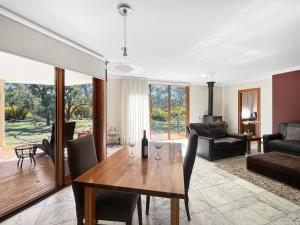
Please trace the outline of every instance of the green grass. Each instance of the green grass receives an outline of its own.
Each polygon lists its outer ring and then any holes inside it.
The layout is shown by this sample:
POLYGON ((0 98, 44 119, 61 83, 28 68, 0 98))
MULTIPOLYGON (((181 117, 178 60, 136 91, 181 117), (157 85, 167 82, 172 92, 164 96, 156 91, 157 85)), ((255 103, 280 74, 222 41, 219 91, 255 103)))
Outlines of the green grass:
MULTIPOLYGON (((41 143, 42 139, 46 139, 50 138, 51 134, 52 123, 51 122, 51 126, 46 126, 46 122, 39 122, 33 123, 32 121, 12 122, 6 121, 5 126, 5 143, 9 145, 29 143, 41 143)), ((81 120, 73 120, 77 122, 76 123, 74 138, 76 138, 78 132, 86 129, 92 126, 92 120, 90 119, 83 119, 81 120)))
MULTIPOLYGON (((155 133, 167 133, 168 131, 168 122, 158 121, 152 119, 151 124, 151 131, 155 133)), ((185 121, 180 120, 179 123, 179 127, 176 120, 171 120, 171 131, 174 132, 185 132, 186 128, 186 126, 185 121)))

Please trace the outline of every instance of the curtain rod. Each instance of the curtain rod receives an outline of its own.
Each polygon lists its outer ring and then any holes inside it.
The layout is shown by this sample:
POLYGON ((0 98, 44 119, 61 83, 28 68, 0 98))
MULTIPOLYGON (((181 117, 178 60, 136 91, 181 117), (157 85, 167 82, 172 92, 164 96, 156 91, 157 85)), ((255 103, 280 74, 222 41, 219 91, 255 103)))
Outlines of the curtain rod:
POLYGON ((112 75, 108 75, 108 78, 117 79, 121 79, 125 78, 130 79, 143 79, 147 80, 151 85, 151 83, 155 84, 153 83, 162 84, 172 84, 176 85, 187 86, 191 84, 189 83, 188 83, 177 81, 179 82, 175 81, 163 80, 151 79, 144 77, 128 76, 120 76, 112 75))

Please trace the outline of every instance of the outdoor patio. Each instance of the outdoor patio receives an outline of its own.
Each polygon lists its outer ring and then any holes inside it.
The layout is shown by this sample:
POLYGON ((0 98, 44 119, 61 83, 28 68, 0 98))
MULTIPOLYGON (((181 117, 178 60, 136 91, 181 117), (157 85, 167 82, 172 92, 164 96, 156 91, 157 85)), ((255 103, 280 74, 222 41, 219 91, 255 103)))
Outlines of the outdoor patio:
POLYGON ((19 165, 19 168, 17 165, 18 160, 15 153, 13 145, 7 145, 0 148, 0 192, 2 193, 0 196, 0 216, 4 213, 16 207, 21 205, 26 202, 35 198, 42 194, 55 188, 55 172, 53 163, 49 157, 44 153, 38 149, 35 157, 36 163, 35 166, 33 162, 31 163, 29 158, 24 159, 22 170, 19 165))

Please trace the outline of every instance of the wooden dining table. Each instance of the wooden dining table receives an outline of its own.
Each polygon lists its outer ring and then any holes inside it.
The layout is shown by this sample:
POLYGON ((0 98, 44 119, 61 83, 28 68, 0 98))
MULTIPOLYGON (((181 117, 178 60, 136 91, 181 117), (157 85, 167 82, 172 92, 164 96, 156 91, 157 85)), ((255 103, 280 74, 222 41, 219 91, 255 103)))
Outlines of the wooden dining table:
POLYGON ((142 159, 140 155, 140 148, 136 147, 134 158, 129 157, 130 148, 124 147, 89 170, 74 180, 77 183, 84 186, 85 200, 84 206, 85 214, 85 224, 90 225, 96 224, 95 211, 95 192, 96 188, 131 193, 135 193, 141 195, 146 195, 169 198, 171 203, 170 222, 171 225, 179 225, 179 199, 184 199, 185 194, 184 189, 183 164, 181 144, 177 143, 164 143, 160 151, 161 160, 155 159, 156 150, 153 142, 149 142, 149 151, 147 159, 142 159))

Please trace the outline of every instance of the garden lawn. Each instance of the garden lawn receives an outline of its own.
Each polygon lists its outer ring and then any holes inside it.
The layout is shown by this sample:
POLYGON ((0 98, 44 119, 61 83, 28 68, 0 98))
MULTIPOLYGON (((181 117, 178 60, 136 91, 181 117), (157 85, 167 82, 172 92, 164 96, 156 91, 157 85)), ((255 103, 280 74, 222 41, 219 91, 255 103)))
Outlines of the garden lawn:
MULTIPOLYGON (((6 121, 5 126, 5 143, 8 145, 12 145, 30 143, 41 143, 43 139, 50 139, 52 126, 52 122, 50 126, 46 126, 46 122, 38 122, 34 123, 33 121, 29 121, 15 122, 6 121)), ((77 134, 78 132, 86 129, 91 127, 92 123, 91 119, 83 119, 81 120, 73 120, 77 122, 76 123, 74 138, 77 138, 77 134)))
MULTIPOLYGON (((151 132, 158 133, 167 133, 168 131, 168 122, 166 121, 161 121, 153 120, 152 118, 151 125, 151 132)), ((177 121, 171 120, 171 132, 185 132, 186 128, 186 124, 185 120, 180 120, 178 125, 177 122, 177 121)))

